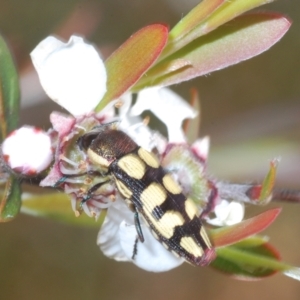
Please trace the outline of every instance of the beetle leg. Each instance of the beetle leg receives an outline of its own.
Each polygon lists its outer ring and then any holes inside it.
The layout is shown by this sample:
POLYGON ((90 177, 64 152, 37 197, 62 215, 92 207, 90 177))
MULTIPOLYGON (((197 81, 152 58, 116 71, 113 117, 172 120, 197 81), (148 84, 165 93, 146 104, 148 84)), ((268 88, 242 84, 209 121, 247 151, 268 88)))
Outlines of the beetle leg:
POLYGON ((85 195, 80 203, 79 207, 82 208, 83 204, 86 202, 92 197, 93 193, 103 185, 109 182, 111 180, 107 180, 102 182, 101 182, 97 184, 96 184, 88 190, 87 194, 85 195))
POLYGON ((139 216, 137 210, 135 210, 134 217, 134 221, 136 229, 138 235, 138 239, 142 242, 144 242, 144 238, 140 223, 139 216))
POLYGON ((134 260, 137 254, 137 248, 139 239, 138 236, 137 236, 134 243, 132 257, 130 257, 134 260))

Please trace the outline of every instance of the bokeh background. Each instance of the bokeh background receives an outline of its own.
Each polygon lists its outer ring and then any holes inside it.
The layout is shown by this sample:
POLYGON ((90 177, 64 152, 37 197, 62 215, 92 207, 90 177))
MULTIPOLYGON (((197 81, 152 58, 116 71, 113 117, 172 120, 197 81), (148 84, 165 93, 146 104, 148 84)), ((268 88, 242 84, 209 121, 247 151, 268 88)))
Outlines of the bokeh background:
MULTIPOLYGON (((15 221, 0 225, 0 299, 20 299, 210 299, 300 299, 300 283, 280 275, 256 282, 237 281, 207 268, 196 268, 186 264, 170 272, 158 274, 147 273, 128 263, 117 263, 103 256, 95 244, 97 230, 75 227, 43 219, 20 215, 15 221)), ((185 98, 189 97, 190 88, 197 87, 201 100, 201 135, 210 135, 212 141, 209 162, 209 170, 213 176, 229 181, 250 182, 261 180, 268 169, 269 161, 275 157, 282 157, 278 172, 277 187, 300 188, 300 7, 297 0, 281 0, 258 9, 277 11, 287 15, 294 21, 291 29, 282 40, 270 50, 258 57, 229 68, 174 87, 185 98)), ((49 112, 61 109, 48 100, 41 90, 29 59, 29 53, 39 41, 51 33, 67 38, 74 33, 80 34, 99 46, 105 58, 133 33, 143 26, 156 22, 163 22, 172 26, 199 1, 195 0, 98 0, 90 1, 68 0, 22 0, 16 1, 0 0, 0 32, 7 39, 14 54, 21 75, 22 101, 21 124, 33 124, 49 128, 49 112)), ((282 253, 285 261, 300 266, 300 205, 282 204, 284 209, 277 221, 265 232, 282 253)), ((248 208, 249 217, 267 208, 248 208)), ((271 207, 281 205, 275 202, 271 207)))

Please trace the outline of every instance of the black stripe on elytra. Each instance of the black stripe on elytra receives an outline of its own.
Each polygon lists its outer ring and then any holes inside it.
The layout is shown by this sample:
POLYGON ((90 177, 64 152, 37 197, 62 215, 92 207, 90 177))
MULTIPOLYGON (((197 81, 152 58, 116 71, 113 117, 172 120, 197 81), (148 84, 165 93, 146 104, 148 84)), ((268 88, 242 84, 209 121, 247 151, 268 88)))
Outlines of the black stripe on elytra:
MULTIPOLYGON (((201 258, 197 257, 190 253, 180 246, 181 239, 184 237, 191 237, 199 247, 203 249, 204 253, 210 248, 200 234, 200 232, 202 225, 201 220, 196 216, 189 222, 187 222, 180 226, 175 226, 174 233, 172 237, 168 239, 165 238, 159 234, 159 238, 169 246, 173 250, 180 254, 184 258, 193 263, 199 264, 201 262, 201 258)), ((205 253, 204 255, 200 257, 205 257, 205 253)))
MULTIPOLYGON (((183 225, 175 227, 173 236, 169 239, 162 236, 160 232, 148 221, 151 227, 156 233, 158 236, 160 241, 165 243, 169 248, 169 250, 173 250, 188 261, 193 264, 200 265, 205 264, 205 262, 206 252, 209 251, 209 247, 201 236, 200 232, 202 225, 201 220, 195 216, 191 221, 186 223, 183 225), (182 237, 191 237, 199 247, 203 249, 204 253, 202 256, 196 256, 184 249, 180 244, 182 237)), ((144 217, 147 219, 147 216, 144 217)))
POLYGON ((202 228, 202 223, 200 219, 196 216, 191 220, 192 221, 186 222, 180 226, 176 226, 174 232, 173 236, 168 240, 176 244, 180 244, 180 241, 182 237, 192 237, 196 243, 205 249, 208 248, 206 243, 205 241, 200 234, 201 226, 202 228))

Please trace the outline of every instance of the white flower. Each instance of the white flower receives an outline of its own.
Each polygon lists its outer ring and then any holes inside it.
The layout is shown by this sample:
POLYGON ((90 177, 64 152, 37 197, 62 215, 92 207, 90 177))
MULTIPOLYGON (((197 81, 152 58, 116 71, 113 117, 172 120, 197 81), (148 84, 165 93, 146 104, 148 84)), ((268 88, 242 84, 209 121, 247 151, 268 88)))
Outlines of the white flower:
POLYGON ((54 37, 50 36, 43 40, 31 53, 31 57, 34 65, 37 71, 42 85, 45 91, 51 99, 55 101, 66 109, 74 116, 81 115, 91 112, 101 100, 106 91, 106 72, 104 64, 98 53, 94 47, 85 43, 82 37, 72 36, 68 43, 64 43, 54 37))
POLYGON ((35 175, 41 172, 47 168, 50 164, 53 158, 53 151, 51 145, 51 140, 48 134, 39 128, 27 126, 24 126, 10 133, 10 134, 4 141, 2 145, 2 155, 4 160, 11 169, 20 174, 30 176, 35 175))
MULTIPOLYGON (((85 44, 81 38, 72 37, 67 45, 53 37, 49 37, 40 43, 32 53, 32 60, 38 72, 42 85, 49 96, 81 121, 80 115, 89 114, 100 101, 106 90, 106 75, 103 63, 94 48, 85 44)), ((181 127, 184 119, 195 117, 197 113, 182 98, 167 88, 152 88, 140 92, 136 103, 132 108, 131 103, 132 94, 128 93, 115 100, 124 104, 119 109, 119 115, 115 116, 106 112, 111 112, 112 102, 99 114, 104 115, 105 110, 105 124, 119 119, 119 128, 125 132, 142 147, 151 150, 155 147, 162 154, 168 142, 174 142, 185 143, 185 138, 181 127), (143 121, 140 115, 144 110, 149 110, 157 116, 166 125, 168 132, 168 141, 157 133, 153 133, 143 121)), ((118 261, 131 261, 139 267, 149 271, 158 272, 166 271, 176 267, 183 263, 184 259, 178 258, 168 251, 155 239, 142 219, 140 220, 143 233, 145 239, 144 243, 137 242, 137 255, 132 259, 133 251, 137 235, 134 223, 134 215, 125 204, 124 200, 117 194, 115 202, 108 206, 107 216, 99 233, 97 242, 104 254, 118 261)), ((58 172, 57 168, 53 168, 53 173, 58 172)))

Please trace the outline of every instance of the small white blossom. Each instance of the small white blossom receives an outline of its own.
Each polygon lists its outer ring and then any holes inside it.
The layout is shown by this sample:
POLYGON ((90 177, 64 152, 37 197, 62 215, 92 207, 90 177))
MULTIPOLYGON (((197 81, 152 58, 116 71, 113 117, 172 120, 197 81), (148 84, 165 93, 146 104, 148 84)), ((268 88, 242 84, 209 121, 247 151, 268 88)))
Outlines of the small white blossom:
POLYGON ((11 169, 20 174, 25 175, 35 175, 41 172, 47 168, 50 164, 53 157, 53 153, 51 145, 51 140, 48 134, 42 130, 35 127, 25 126, 19 129, 12 132, 4 141, 2 145, 2 155, 4 160, 11 169))
POLYGON ((220 226, 228 226, 236 224, 242 221, 244 217, 244 204, 239 202, 233 201, 230 202, 226 200, 221 200, 221 202, 214 208, 214 212, 216 216, 216 218, 208 220, 206 221, 209 223, 213 225, 220 226))
POLYGON ((45 91, 51 99, 55 101, 66 109, 74 116, 81 115, 91 112, 95 108, 102 98, 106 91, 106 79, 107 79, 105 67, 103 62, 95 48, 91 45, 85 43, 82 37, 72 36, 68 43, 64 43, 54 37, 50 36, 41 42, 31 53, 32 61, 38 73, 42 85, 45 91))

